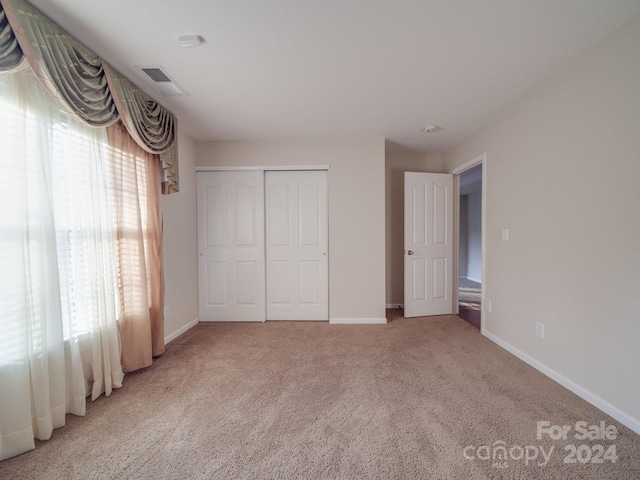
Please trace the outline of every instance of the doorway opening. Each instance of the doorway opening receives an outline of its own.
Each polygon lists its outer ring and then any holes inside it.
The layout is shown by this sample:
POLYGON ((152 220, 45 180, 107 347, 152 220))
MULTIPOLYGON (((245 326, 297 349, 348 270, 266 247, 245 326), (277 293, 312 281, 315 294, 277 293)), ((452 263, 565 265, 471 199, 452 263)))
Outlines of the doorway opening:
POLYGON ((466 321, 480 330, 481 324, 482 272, 482 163, 461 173, 459 177, 458 256, 458 315, 466 321))
POLYGON ((448 172, 454 175, 454 230, 454 271, 453 280, 454 312, 484 333, 483 311, 486 288, 486 264, 485 259, 486 237, 486 207, 487 161, 486 154, 482 154, 448 172))

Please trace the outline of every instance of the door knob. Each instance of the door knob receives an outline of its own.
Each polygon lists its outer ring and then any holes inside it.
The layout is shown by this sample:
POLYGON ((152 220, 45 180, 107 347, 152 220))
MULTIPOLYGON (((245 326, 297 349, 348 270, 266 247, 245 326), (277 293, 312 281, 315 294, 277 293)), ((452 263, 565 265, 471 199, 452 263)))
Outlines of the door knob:
POLYGON ((411 250, 410 249, 407 253, 409 254, 407 255, 412 255, 415 253, 411 250))

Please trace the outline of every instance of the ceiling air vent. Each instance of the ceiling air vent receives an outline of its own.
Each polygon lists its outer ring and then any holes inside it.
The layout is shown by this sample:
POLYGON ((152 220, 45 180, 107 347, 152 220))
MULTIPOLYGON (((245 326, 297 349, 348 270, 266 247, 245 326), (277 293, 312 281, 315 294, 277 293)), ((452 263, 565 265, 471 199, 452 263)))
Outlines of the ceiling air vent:
POLYGON ((136 67, 148 76, 165 95, 188 95, 160 66, 138 66, 136 67))

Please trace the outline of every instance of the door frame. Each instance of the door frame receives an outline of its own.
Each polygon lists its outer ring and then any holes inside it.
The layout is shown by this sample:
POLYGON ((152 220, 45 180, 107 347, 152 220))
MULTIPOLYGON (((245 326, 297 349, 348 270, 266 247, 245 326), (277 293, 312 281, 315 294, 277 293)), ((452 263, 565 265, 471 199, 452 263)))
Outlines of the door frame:
POLYGON ((327 171, 330 169, 330 165, 290 165, 268 166, 254 166, 195 166, 195 172, 218 171, 277 171, 288 170, 295 171, 318 170, 323 170, 327 171))
POLYGON ((459 236, 460 206, 460 175, 466 171, 479 165, 482 165, 482 184, 481 207, 481 263, 482 267, 481 284, 481 304, 480 315, 481 333, 485 335, 485 323, 484 319, 486 283, 486 224, 487 164, 487 154, 484 153, 447 172, 454 175, 454 248, 453 263, 454 275, 452 275, 453 287, 454 314, 459 314, 459 248, 460 240, 459 236))

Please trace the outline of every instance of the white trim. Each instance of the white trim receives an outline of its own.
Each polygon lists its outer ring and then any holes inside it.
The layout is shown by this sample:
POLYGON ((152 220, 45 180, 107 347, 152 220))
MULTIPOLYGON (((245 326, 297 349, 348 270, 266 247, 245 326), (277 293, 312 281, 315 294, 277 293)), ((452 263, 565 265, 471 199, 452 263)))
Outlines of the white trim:
POLYGON ((482 279, 478 279, 474 277, 470 277, 468 276, 466 277, 460 277, 462 278, 466 278, 468 280, 478 283, 482 284, 482 279))
POLYGON ((640 420, 635 418, 578 384, 521 351, 489 332, 483 329, 482 334, 490 340, 564 387, 618 421, 638 434, 640 434, 640 420))
POLYGON ((332 317, 329 321, 330 324, 387 324, 387 318, 340 318, 332 317))
POLYGON ((195 326, 199 323, 199 319, 195 319, 187 324, 180 328, 176 331, 165 337, 164 341, 165 345, 172 341, 179 336, 189 330, 195 326))
POLYGON ((480 316, 481 332, 483 332, 485 328, 485 320, 484 313, 486 285, 485 283, 487 278, 486 269, 486 257, 487 235, 487 179, 488 175, 487 162, 487 156, 485 152, 479 157, 482 168, 481 216, 481 267, 482 269, 480 282, 481 284, 481 303, 480 316))
POLYGON ((265 323, 266 319, 262 318, 258 320, 254 319, 231 319, 205 320, 200 320, 200 323, 208 323, 212 324, 219 323, 265 323))
POLYGON ((453 270, 452 275, 452 290, 453 312, 454 315, 459 315, 459 305, 460 301, 459 297, 460 281, 460 242, 460 175, 454 175, 453 197, 453 208, 454 206, 453 220, 454 224, 453 229, 454 233, 453 244, 454 251, 452 265, 453 270))
POLYGON ((195 168, 196 172, 203 171, 203 172, 210 171, 289 171, 291 170, 296 171, 319 170, 329 170, 330 165, 281 165, 279 166, 196 166, 195 168))
POLYGON ((404 308, 404 304, 394 303, 396 304, 387 304, 386 307, 388 309, 397 309, 404 308))
MULTIPOLYGON (((469 169, 474 167, 479 164, 486 161, 486 152, 480 155, 449 171, 448 173, 455 175, 458 175, 469 169)), ((484 170, 483 175, 484 177, 484 170)))

